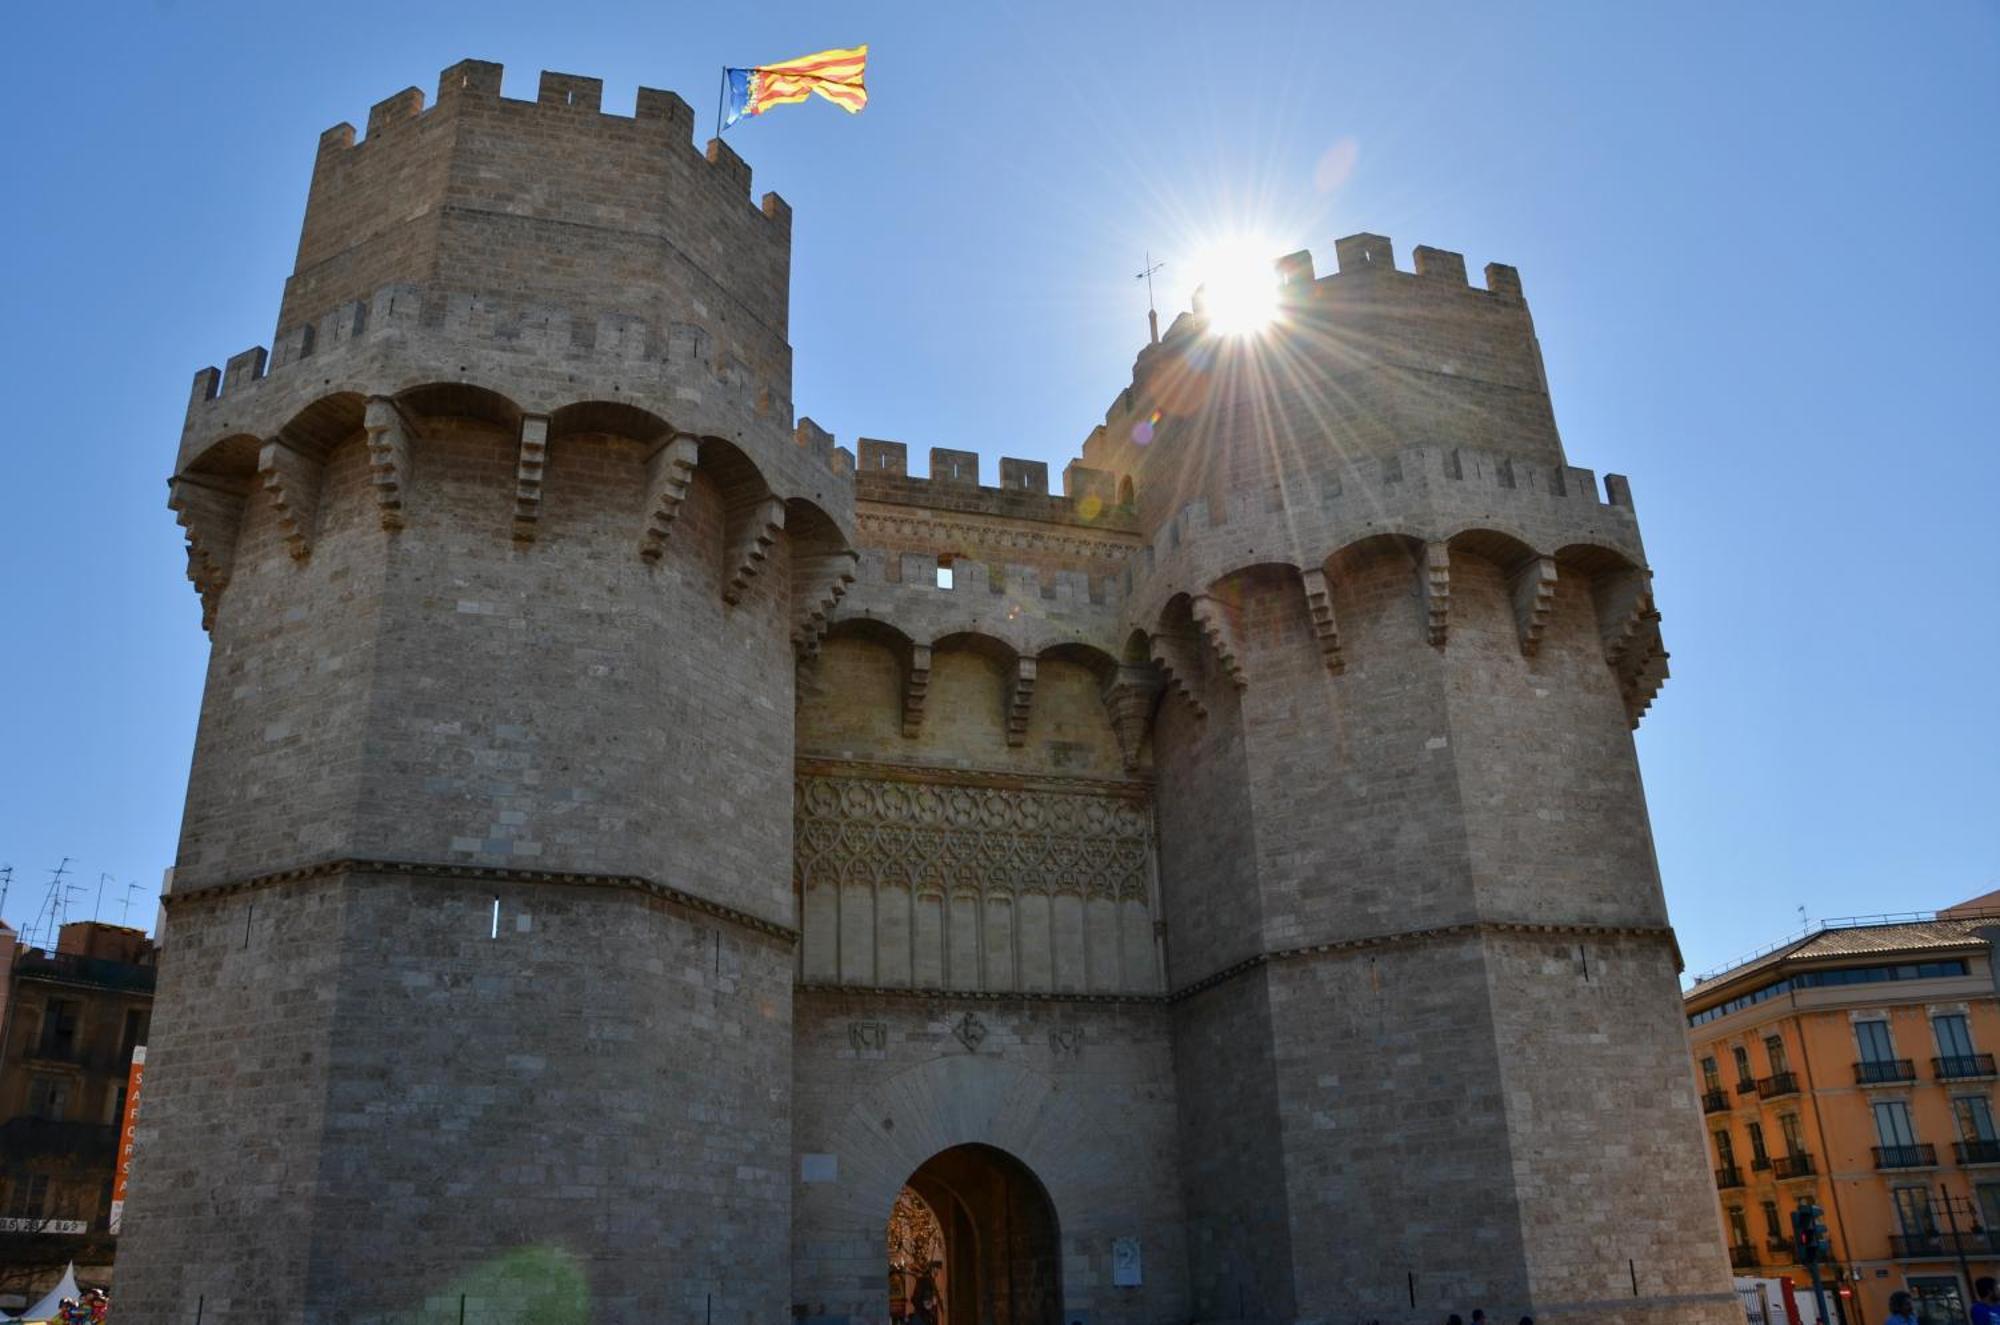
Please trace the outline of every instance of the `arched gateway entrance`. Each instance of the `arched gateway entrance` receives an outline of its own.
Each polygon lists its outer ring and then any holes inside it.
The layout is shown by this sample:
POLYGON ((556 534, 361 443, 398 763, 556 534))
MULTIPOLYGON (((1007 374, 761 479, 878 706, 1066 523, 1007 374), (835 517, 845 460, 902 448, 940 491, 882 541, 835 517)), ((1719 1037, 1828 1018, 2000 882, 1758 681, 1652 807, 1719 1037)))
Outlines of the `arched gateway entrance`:
POLYGON ((916 1169, 899 1195, 887 1228, 892 1313, 916 1319, 927 1295, 922 1286, 927 1274, 936 1289, 935 1325, 1061 1325, 1060 1240, 1055 1209, 1040 1181, 1026 1166, 1003 1150, 980 1144, 964 1144, 939 1152, 916 1169))

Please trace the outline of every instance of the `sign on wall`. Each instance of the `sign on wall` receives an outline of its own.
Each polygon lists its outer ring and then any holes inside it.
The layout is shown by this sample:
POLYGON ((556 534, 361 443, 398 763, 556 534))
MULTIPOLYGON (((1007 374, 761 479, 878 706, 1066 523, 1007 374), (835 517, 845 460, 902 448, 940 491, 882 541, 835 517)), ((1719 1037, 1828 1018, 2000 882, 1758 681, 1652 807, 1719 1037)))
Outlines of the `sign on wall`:
POLYGON ((134 1048, 129 1072, 125 1102, 119 1133, 117 1159, 108 1224, 109 1233, 115 1235, 120 1232, 127 1183, 133 1148, 134 1128, 139 1109, 146 1050, 143 1045, 134 1048))

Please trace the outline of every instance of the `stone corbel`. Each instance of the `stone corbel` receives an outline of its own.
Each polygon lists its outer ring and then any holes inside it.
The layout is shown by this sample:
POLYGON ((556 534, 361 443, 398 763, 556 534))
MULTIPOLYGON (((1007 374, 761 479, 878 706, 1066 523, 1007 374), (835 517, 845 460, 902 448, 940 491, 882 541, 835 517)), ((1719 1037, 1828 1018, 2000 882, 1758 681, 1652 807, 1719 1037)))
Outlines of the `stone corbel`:
POLYGON ((1150 641, 1152 658, 1168 689, 1178 693, 1185 699, 1198 717, 1206 718, 1207 709, 1200 695, 1199 643, 1188 637, 1162 633, 1153 636, 1150 641))
POLYGON ((784 525, 784 504, 777 497, 763 497, 749 503, 733 514, 729 524, 726 564, 731 568, 722 596, 730 604, 738 603, 752 581, 761 571, 784 525))
POLYGON ((1432 646, 1443 647, 1447 643, 1449 627, 1450 585, 1450 562, 1448 546, 1440 541, 1425 544, 1423 572, 1423 586, 1425 595, 1427 638, 1432 646))
POLYGON ((831 612, 855 578, 858 553, 843 550, 832 553, 795 557, 793 565, 793 643, 805 657, 817 656, 821 638, 828 627, 831 612))
POLYGON ((1006 729, 1006 743, 1012 747, 1025 746, 1037 671, 1036 659, 1023 657, 1017 659, 1008 687, 1006 729))
POLYGON ((513 537, 519 542, 532 542, 537 535, 542 503, 543 482, 548 456, 548 417, 543 415, 525 415, 522 420, 517 466, 513 537))
POLYGON ((1306 570, 1301 576, 1310 618, 1328 670, 1337 675, 1344 670, 1344 661, 1330 585, 1324 572, 1319 570, 1306 570))
POLYGON ((902 694, 902 734, 907 738, 915 738, 921 731, 932 663, 932 648, 924 645, 915 645, 912 649, 902 694))
POLYGON ((1522 655, 1528 657, 1536 656, 1553 608, 1558 577, 1557 565, 1552 557, 1535 557, 1523 564, 1514 574, 1511 586, 1522 655))
POLYGON ((188 575, 203 603, 203 629, 212 629, 221 594, 230 579, 246 498, 241 490, 182 475, 170 480, 169 506, 185 533, 188 558, 188 575))
POLYGON ((650 562, 658 562, 663 555, 667 539, 689 488, 698 460, 698 443, 694 437, 682 434, 663 441, 648 460, 648 483, 644 511, 645 524, 640 543, 641 557, 650 562))
POLYGON ((1220 665, 1222 672, 1238 690, 1246 688, 1247 680, 1241 663, 1234 618, 1226 606, 1214 597, 1203 595, 1192 598, 1190 608, 1193 619, 1202 632, 1220 665))
POLYGON ((1594 586, 1594 597, 1606 660, 1616 668, 1635 643, 1643 637, 1647 623, 1657 621, 1650 577, 1643 569, 1633 568, 1598 576, 1594 586))
POLYGON ((394 401, 389 397, 376 396, 368 399, 363 424, 366 435, 372 482, 376 495, 381 524, 385 530, 399 530, 405 526, 404 499, 409 480, 411 426, 394 401))
POLYGON ((1154 668, 1123 665, 1118 668, 1102 689, 1102 698, 1119 745, 1124 768, 1129 772, 1138 772, 1144 742, 1156 699, 1163 684, 1154 668))
POLYGON ((322 464, 301 454, 280 438, 272 438, 265 443, 259 455, 258 470, 260 481, 270 501, 281 533, 293 558, 301 561, 309 557, 315 528, 322 464))
POLYGON ((1635 729, 1669 676, 1668 655, 1659 628, 1659 615, 1654 611, 1641 625, 1625 651, 1617 671, 1630 725, 1635 729))

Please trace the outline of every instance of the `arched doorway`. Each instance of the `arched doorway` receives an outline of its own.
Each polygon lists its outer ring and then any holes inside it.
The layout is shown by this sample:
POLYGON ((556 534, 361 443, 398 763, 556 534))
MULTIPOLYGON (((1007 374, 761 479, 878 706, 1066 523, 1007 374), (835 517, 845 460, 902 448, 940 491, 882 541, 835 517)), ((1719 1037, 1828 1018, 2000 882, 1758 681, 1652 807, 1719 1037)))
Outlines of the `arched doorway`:
POLYGON ((938 1296, 937 1325, 1061 1325, 1060 1242, 1056 1213, 1044 1187, 1031 1170, 1007 1152, 982 1144, 965 1144, 942 1151, 923 1163, 908 1179, 891 1214, 888 1232, 892 1305, 914 1311, 923 1295, 918 1288, 926 1258, 943 1263, 930 1271, 938 1296))

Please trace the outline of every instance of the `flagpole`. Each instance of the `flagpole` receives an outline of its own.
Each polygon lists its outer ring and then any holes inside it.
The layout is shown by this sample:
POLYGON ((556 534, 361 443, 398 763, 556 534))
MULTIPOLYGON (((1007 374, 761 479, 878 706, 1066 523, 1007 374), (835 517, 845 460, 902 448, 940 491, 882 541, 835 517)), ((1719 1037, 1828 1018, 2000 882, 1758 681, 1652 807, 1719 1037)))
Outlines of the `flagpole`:
POLYGON ((722 117, 728 79, 728 69, 725 65, 721 71, 718 89, 718 106, 716 116, 716 124, 715 137, 719 139, 722 132, 722 117))

